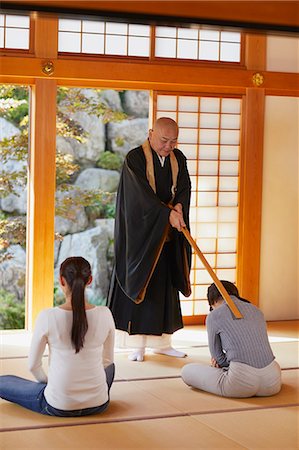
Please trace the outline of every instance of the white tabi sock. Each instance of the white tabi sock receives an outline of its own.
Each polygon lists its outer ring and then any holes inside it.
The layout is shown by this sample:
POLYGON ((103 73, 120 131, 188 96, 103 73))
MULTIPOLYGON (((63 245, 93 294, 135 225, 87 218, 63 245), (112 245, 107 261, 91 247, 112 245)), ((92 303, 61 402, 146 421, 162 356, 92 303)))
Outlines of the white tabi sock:
POLYGON ((157 349, 153 349, 153 353, 158 354, 163 354, 169 356, 180 358, 183 358, 187 356, 187 354, 183 352, 177 350, 171 347, 166 347, 168 348, 157 349))
POLYGON ((141 362, 144 360, 145 348, 142 347, 142 348, 137 349, 128 355, 128 359, 132 361, 136 361, 141 362))

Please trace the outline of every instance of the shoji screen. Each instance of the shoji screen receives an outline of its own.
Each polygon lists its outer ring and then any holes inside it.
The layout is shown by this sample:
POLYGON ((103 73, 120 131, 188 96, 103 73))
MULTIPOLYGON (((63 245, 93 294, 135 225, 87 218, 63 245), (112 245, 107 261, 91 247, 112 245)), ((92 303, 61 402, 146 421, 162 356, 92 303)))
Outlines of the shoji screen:
MULTIPOLYGON (((180 95, 166 95, 158 94, 156 98, 156 117, 170 117, 177 121, 179 128, 178 148, 182 150, 188 161, 188 166, 192 184, 192 191, 190 217, 192 236, 219 278, 236 282, 236 261, 238 217, 239 161, 241 98, 232 98, 204 97, 180 95)), ((202 315, 208 312, 206 297, 207 289, 212 280, 198 258, 193 253, 193 261, 191 274, 192 294, 189 298, 180 297, 183 315, 187 316, 202 315)))

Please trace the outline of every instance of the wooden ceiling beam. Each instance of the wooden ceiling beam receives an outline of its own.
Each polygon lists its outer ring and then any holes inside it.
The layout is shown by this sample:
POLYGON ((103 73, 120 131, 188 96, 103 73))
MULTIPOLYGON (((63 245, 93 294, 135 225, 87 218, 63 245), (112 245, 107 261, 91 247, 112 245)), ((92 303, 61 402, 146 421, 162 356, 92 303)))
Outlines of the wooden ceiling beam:
POLYGON ((7 0, 2 2, 2 10, 18 10, 39 11, 86 15, 94 15, 135 20, 150 23, 178 24, 183 22, 191 24, 195 22, 204 24, 237 27, 243 30, 258 30, 262 31, 299 33, 299 4, 297 0, 283 1, 275 0, 261 1, 257 0, 243 1, 170 1, 84 1, 24 0, 7 0))

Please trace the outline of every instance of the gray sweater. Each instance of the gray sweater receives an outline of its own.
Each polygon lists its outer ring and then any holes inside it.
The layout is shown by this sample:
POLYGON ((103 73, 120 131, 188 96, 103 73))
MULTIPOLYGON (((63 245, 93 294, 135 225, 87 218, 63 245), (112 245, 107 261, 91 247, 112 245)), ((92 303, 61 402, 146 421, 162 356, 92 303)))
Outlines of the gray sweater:
POLYGON ((226 303, 225 302, 220 306, 209 314, 207 318, 207 327, 209 346, 211 356, 216 359, 220 367, 227 367, 231 361, 244 363, 256 368, 263 368, 270 364, 274 359, 267 335, 266 323, 262 312, 255 306, 250 303, 245 303, 234 296, 230 296, 242 314, 244 319, 235 319, 226 303))

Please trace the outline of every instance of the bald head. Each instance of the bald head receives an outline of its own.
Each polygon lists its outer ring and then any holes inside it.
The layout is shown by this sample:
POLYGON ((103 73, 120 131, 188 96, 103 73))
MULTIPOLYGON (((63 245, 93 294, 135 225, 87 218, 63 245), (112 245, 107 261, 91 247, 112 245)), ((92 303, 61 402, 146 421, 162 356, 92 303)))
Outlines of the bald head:
POLYGON ((167 117, 163 117, 156 120, 153 129, 149 130, 149 141, 151 146, 159 155, 164 157, 168 156, 175 147, 177 143, 178 135, 178 126, 176 122, 172 119, 167 117))

